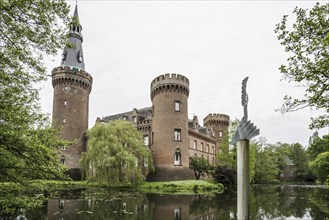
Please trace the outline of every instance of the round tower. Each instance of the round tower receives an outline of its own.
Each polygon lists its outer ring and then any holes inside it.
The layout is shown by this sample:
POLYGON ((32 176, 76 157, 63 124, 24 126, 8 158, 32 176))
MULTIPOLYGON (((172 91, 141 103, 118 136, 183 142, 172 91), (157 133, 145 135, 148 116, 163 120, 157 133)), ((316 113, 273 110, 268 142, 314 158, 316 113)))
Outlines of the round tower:
POLYGON ((229 125, 230 117, 227 115, 223 114, 219 114, 211 113, 213 114, 209 114, 204 118, 203 123, 204 125, 212 130, 217 140, 216 147, 219 148, 222 140, 225 134, 226 135, 227 134, 229 125))
POLYGON ((71 141, 78 140, 81 136, 88 128, 89 100, 89 95, 91 91, 92 87, 92 79, 91 75, 83 70, 79 70, 68 66, 53 68, 52 73, 52 84, 54 89, 53 106, 53 112, 52 116, 54 125, 62 127, 62 137, 66 140, 71 141))
POLYGON ((66 140, 73 143, 68 146, 61 146, 59 153, 60 160, 62 164, 66 165, 69 169, 68 173, 72 179, 81 179, 79 161, 82 152, 86 151, 86 141, 84 135, 88 128, 89 100, 89 95, 92 88, 92 76, 84 70, 85 68, 82 46, 83 38, 81 32, 82 28, 79 21, 77 7, 76 6, 70 27, 67 42, 62 54, 61 66, 57 67, 52 70, 52 84, 54 91, 52 120, 53 126, 61 128, 61 137, 66 140))
POLYGON ((152 131, 152 138, 151 151, 152 151, 155 163, 155 172, 148 176, 148 180, 157 180, 190 179, 194 177, 189 167, 188 134, 188 107, 189 85, 189 80, 185 76, 177 74, 166 74, 156 77, 151 83, 151 98, 153 106, 152 131))

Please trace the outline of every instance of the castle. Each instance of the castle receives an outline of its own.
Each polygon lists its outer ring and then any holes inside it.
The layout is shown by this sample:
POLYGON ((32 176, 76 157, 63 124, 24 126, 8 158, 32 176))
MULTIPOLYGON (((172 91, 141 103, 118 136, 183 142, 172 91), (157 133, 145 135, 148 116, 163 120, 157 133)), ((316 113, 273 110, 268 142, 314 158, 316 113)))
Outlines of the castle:
MULTIPOLYGON (((125 112, 101 118, 97 118, 97 122, 108 122, 114 120, 123 120, 130 121, 142 133, 146 147, 150 148, 154 160, 155 172, 148 175, 147 179, 151 181, 194 179, 193 173, 189 167, 189 158, 193 156, 204 157, 212 164, 216 164, 216 156, 220 149, 220 144, 229 124, 229 116, 224 114, 209 114, 203 121, 203 126, 201 126, 196 115, 189 121, 188 114, 189 78, 179 74, 165 74, 157 77, 151 82, 150 91, 152 106, 125 112)), ((69 146, 60 146, 60 162, 70 168, 69 175, 74 179, 80 179, 79 159, 82 152, 87 150, 87 141, 84 134, 88 127, 89 95, 92 88, 92 77, 85 69, 82 46, 83 38, 81 32, 82 28, 79 22, 71 22, 68 39, 68 43, 76 46, 66 46, 63 51, 61 65, 52 70, 52 82, 54 90, 53 107, 53 126, 62 126, 62 137, 67 141, 77 141, 69 146)), ((79 21, 77 5, 72 20, 79 21)))

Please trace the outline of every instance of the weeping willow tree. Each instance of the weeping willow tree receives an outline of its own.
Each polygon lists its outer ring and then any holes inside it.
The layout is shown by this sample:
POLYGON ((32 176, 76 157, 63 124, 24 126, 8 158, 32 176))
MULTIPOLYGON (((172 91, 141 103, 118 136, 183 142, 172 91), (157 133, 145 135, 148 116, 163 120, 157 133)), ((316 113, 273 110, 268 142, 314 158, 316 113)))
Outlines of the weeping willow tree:
POLYGON ((99 123, 87 132, 88 140, 88 147, 87 152, 83 153, 80 162, 83 178, 90 181, 110 182, 113 185, 118 185, 135 184, 141 182, 149 172, 154 170, 152 155, 148 147, 144 145, 141 134, 131 123, 121 120, 105 123, 99 123))

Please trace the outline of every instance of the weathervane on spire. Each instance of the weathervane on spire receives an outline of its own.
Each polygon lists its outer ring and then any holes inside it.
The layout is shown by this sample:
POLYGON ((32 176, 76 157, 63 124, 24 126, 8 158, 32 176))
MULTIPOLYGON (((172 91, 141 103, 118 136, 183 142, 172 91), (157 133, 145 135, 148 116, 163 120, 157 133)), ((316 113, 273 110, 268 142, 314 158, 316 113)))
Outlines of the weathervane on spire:
POLYGON ((259 135, 260 132, 254 124, 249 121, 248 120, 248 99, 249 101, 248 95, 246 90, 247 82, 249 77, 246 77, 242 82, 242 88, 241 103, 243 107, 244 113, 244 115, 240 123, 232 140, 231 143, 234 144, 242 140, 248 140, 255 136, 259 135))

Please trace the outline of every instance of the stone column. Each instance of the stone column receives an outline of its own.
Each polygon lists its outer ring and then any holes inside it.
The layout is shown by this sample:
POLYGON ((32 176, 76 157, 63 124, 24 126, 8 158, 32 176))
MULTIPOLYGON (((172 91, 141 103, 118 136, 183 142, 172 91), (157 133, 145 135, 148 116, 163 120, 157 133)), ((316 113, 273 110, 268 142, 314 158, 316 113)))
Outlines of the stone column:
POLYGON ((249 180, 249 140, 241 140, 237 142, 237 161, 238 165, 237 170, 237 210, 238 220, 249 220, 249 187, 250 189, 249 180))

